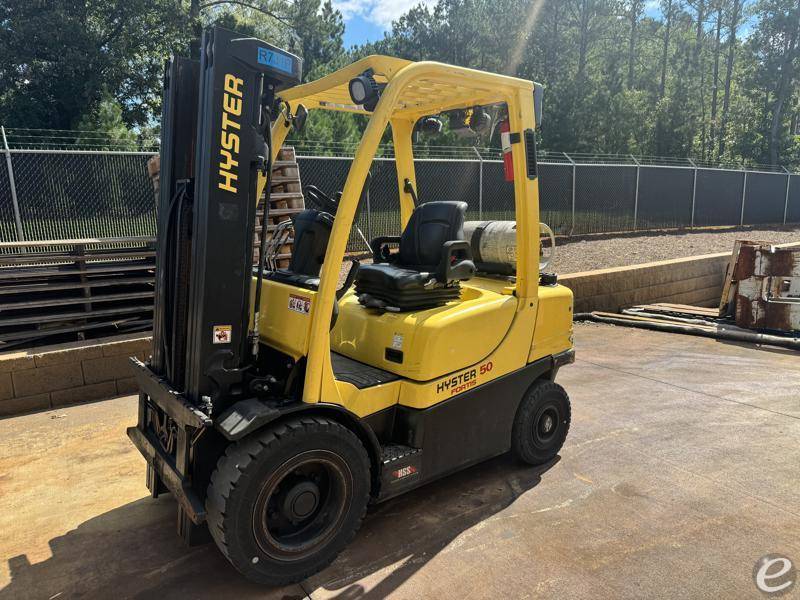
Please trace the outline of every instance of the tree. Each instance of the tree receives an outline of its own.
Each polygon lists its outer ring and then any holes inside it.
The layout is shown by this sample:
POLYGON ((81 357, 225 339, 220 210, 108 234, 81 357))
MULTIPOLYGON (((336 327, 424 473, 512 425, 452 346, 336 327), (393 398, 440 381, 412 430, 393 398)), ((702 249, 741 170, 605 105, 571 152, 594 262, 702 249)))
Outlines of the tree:
POLYGON ((124 121, 130 125, 144 124, 158 111, 163 62, 172 47, 185 43, 185 19, 175 9, 175 0, 56 0, 45 3, 22 0, 6 0, 0 7, 0 91, 0 120, 18 127, 69 129, 101 102, 103 89, 111 90, 121 107, 124 121))
POLYGON ((90 146, 94 149, 121 150, 137 150, 137 137, 127 126, 123 120, 122 115, 123 111, 116 99, 106 90, 104 90, 101 100, 93 110, 83 116, 76 126, 77 132, 76 143, 82 146, 90 146))
POLYGON ((724 155, 725 149, 725 140, 730 107, 731 91, 731 87, 733 79, 733 70, 737 47, 737 32, 741 23, 742 15, 742 0, 732 0, 729 12, 729 16, 728 27, 729 31, 727 45, 726 72, 718 147, 715 157, 717 161, 724 155))
POLYGON ((635 88, 635 76, 636 46, 639 23, 644 10, 644 0, 627 0, 627 5, 626 10, 629 23, 628 50, 628 59, 627 86, 629 90, 635 88))
POLYGON ((783 123, 789 98, 795 89, 797 74, 798 51, 800 40, 800 1, 763 0, 756 9, 762 12, 762 27, 759 32, 759 38, 766 42, 767 53, 764 58, 770 63, 777 64, 777 75, 772 93, 771 120, 769 134, 769 156, 770 164, 777 165, 786 133, 783 123))
POLYGON ((334 9, 330 0, 296 0, 287 7, 287 17, 294 29, 295 34, 300 40, 299 44, 304 63, 306 79, 313 79, 323 75, 332 70, 333 66, 342 63, 344 52, 343 37, 345 28, 341 13, 334 9))
MULTIPOLYGON (((345 50, 343 17, 329 0, 54 0, 48 3, 8 0, 0 5, 0 120, 9 126, 61 128, 84 127, 126 139, 121 128, 139 132, 158 124, 163 62, 174 49, 186 55, 201 27, 216 24, 267 40, 302 55, 306 80, 314 79, 372 52, 419 60, 435 60, 532 79, 544 84, 546 117, 540 140, 543 150, 602 153, 640 153, 728 161, 787 163, 800 160, 800 143, 793 132, 798 120, 800 61, 800 0, 660 0, 657 11, 649 0, 444 0, 414 6, 394 22, 382 40, 345 50)), ((313 111, 299 140, 354 144, 363 132, 364 120, 349 114, 313 111)), ((455 137, 446 131, 438 140, 427 139, 425 143, 470 144, 485 142, 455 137)))
POLYGON ((712 90, 711 109, 711 127, 710 136, 708 141, 709 147, 709 153, 713 154, 714 147, 716 139, 718 103, 719 79, 719 72, 721 48, 721 37, 723 18, 723 11, 726 3, 721 0, 716 0, 715 37, 713 59, 712 90))
POLYGON ((140 129, 150 126, 160 113, 161 87, 164 61, 173 53, 197 55, 200 47, 196 44, 203 26, 216 24, 272 41, 277 45, 290 48, 302 55, 307 76, 318 77, 346 60, 342 41, 344 26, 341 15, 328 0, 265 1, 251 0, 244 5, 213 0, 61 0, 45 3, 25 0, 7 0, 0 7, 0 121, 15 127, 66 129, 88 125, 113 105, 119 109, 121 121, 128 128, 140 129))

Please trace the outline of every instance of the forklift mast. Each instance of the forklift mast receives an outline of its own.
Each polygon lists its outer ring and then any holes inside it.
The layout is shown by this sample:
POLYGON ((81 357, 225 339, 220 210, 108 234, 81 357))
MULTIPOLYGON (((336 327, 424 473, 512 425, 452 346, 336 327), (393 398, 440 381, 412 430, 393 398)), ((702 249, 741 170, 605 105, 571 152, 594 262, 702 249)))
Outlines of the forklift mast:
MULTIPOLYGON (((190 401, 212 415, 217 415, 246 391, 246 376, 254 361, 249 342, 251 278, 259 175, 267 176, 270 168, 269 128, 277 91, 300 83, 302 59, 254 38, 246 38, 222 28, 212 28, 203 32, 200 61, 176 57, 169 62, 165 76, 161 154, 162 183, 159 197, 157 269, 153 354, 150 368, 190 401)), ((264 203, 265 236, 269 202, 264 203)))

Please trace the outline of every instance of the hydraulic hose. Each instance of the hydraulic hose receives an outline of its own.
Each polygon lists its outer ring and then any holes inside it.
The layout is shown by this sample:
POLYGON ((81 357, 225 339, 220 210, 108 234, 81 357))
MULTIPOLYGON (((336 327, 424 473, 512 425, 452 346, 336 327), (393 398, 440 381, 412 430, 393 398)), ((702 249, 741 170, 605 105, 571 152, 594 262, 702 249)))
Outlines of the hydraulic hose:
POLYGON ((272 170, 272 148, 273 144, 271 124, 271 109, 267 105, 264 109, 265 129, 265 139, 267 147, 266 166, 266 179, 264 197, 264 205, 259 244, 257 279, 256 284, 253 313, 253 330, 251 334, 252 340, 252 355, 254 360, 258 358, 259 342, 259 331, 260 309, 267 243, 267 223, 271 190, 272 170))
POLYGON ((716 339, 767 345, 782 347, 800 351, 800 338, 765 334, 730 326, 718 326, 712 329, 713 323, 705 327, 688 323, 643 321, 612 317, 593 313, 576 313, 573 318, 574 321, 590 321, 628 327, 686 334, 716 339))

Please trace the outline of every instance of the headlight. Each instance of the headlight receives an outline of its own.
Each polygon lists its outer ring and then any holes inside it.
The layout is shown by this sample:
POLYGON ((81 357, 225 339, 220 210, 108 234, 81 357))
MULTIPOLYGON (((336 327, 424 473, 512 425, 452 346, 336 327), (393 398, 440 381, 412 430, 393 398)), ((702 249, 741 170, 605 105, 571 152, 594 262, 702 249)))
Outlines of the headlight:
POLYGON ((349 85, 349 90, 350 96, 354 104, 363 106, 367 111, 373 111, 379 99, 379 86, 375 80, 371 75, 364 73, 350 80, 349 85))
POLYGON ((359 105, 363 104, 367 97, 367 90, 361 76, 350 80, 349 87, 350 95, 353 102, 359 105))

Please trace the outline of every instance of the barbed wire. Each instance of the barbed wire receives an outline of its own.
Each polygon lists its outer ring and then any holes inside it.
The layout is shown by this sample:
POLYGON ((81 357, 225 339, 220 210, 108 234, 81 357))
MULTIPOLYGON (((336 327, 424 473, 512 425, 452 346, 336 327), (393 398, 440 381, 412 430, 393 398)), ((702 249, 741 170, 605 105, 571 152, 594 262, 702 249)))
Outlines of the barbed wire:
MULTIPOLYGON (((159 152, 160 143, 159 138, 143 136, 132 139, 121 138, 104 132, 60 129, 38 129, 14 127, 5 129, 8 146, 11 150, 100 151, 159 152)), ((716 161, 695 159, 687 157, 669 157, 645 155, 592 153, 539 150, 538 157, 540 162, 563 164, 585 164, 641 166, 662 166, 715 169, 748 170, 783 173, 791 172, 783 166, 726 160, 716 161)), ((459 145, 438 145, 427 143, 414 145, 414 154, 417 159, 463 160, 502 160, 502 149, 494 147, 459 145)), ((358 147, 358 141, 290 140, 285 143, 294 147, 298 155, 309 156, 352 158, 358 147)), ((375 157, 384 158, 394 158, 394 147, 390 144, 380 144, 375 157)))
POLYGON ((56 150, 129 151, 158 152, 160 141, 154 137, 140 136, 133 138, 122 137, 104 132, 80 130, 50 129, 13 128, 5 128, 6 137, 9 148, 19 150, 30 149, 45 150, 49 149, 56 150))

